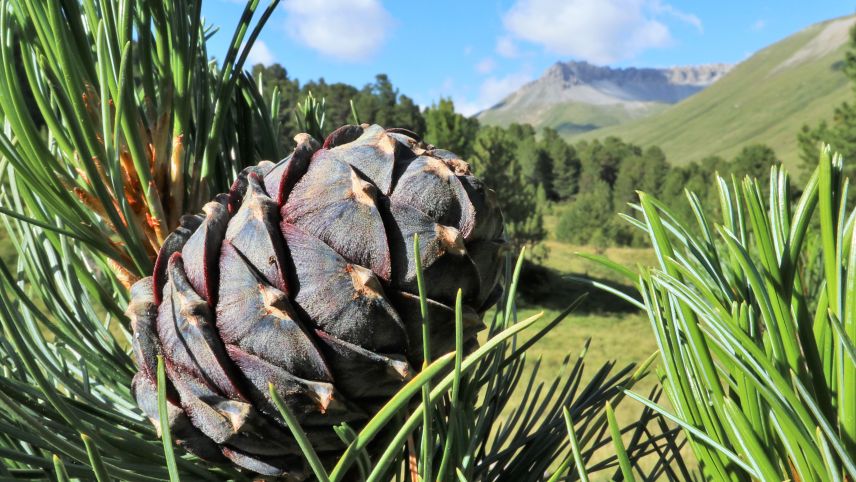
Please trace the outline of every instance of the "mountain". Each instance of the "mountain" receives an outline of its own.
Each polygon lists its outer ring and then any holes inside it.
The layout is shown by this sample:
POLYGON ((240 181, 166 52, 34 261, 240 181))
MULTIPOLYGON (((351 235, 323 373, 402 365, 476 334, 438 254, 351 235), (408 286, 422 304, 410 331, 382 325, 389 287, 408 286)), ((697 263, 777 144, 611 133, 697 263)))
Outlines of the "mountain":
POLYGON ((661 69, 651 68, 615 68, 593 65, 586 62, 559 62, 550 67, 542 77, 525 85, 496 105, 480 113, 478 117, 483 123, 505 125, 512 122, 529 123, 536 127, 553 127, 565 134, 573 134, 619 124, 652 115, 700 91, 715 82, 727 73, 731 66, 722 64, 678 67, 661 69))
POLYGON ((773 147, 779 157, 786 165, 795 166, 798 162, 797 133, 804 124, 815 125, 821 120, 831 118, 834 107, 854 96, 842 69, 844 56, 848 46, 848 32, 856 20, 856 16, 847 16, 813 25, 759 51, 734 67, 721 79, 706 89, 656 114, 619 125, 571 136, 573 140, 597 138, 613 135, 641 145, 659 145, 664 151, 671 163, 681 164, 699 160, 708 155, 734 156, 743 146, 754 143, 763 143, 773 147))

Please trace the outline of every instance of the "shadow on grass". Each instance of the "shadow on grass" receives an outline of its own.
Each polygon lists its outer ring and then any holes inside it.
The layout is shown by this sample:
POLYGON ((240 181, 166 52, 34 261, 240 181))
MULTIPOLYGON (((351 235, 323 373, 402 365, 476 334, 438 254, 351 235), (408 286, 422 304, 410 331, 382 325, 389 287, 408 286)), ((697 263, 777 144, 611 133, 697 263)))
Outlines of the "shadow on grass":
POLYGON ((588 295, 575 310, 576 313, 627 313, 639 311, 636 307, 615 295, 573 279, 573 277, 584 277, 603 284, 634 297, 638 297, 638 293, 633 286, 614 282, 606 279, 593 277, 586 274, 561 272, 554 269, 530 263, 526 263, 523 268, 518 290, 525 303, 556 310, 563 310, 573 300, 584 293, 588 295))

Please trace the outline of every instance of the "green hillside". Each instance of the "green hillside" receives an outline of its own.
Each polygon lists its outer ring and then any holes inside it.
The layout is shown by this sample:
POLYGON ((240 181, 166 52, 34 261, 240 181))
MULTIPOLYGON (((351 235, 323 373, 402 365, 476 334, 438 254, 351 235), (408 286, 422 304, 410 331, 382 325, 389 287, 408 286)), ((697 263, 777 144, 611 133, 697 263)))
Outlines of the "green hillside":
POLYGON ((670 104, 652 102, 632 108, 622 105, 608 105, 598 106, 574 104, 562 106, 555 106, 547 110, 543 115, 542 125, 552 126, 563 135, 572 135, 591 131, 593 126, 603 127, 623 124, 655 114, 668 108, 670 104))
POLYGON ((745 144, 764 143, 773 147, 781 160, 792 167, 798 161, 797 133, 804 123, 813 124, 830 117, 835 106, 852 96, 847 80, 841 70, 842 60, 847 47, 847 32, 856 17, 851 16, 832 20, 811 26, 754 54, 710 87, 655 115, 620 125, 568 136, 574 140, 618 136, 625 140, 644 145, 659 145, 672 163, 683 164, 714 154, 730 158, 745 144))
POLYGON ((622 104, 596 105, 581 103, 565 103, 553 106, 543 110, 535 110, 528 112, 501 110, 489 110, 479 115, 479 119, 483 124, 505 126, 515 122, 525 122, 537 127, 552 127, 564 135, 568 136, 588 132, 605 127, 628 123, 634 120, 645 118, 668 108, 669 104, 654 102, 636 103, 632 106, 622 104))

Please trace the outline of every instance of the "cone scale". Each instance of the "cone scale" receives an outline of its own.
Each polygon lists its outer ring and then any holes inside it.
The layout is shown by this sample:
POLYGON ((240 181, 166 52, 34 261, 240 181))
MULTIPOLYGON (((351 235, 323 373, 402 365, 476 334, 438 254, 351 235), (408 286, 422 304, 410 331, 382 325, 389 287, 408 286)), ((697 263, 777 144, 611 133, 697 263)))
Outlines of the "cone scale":
POLYGON ((454 350, 454 301, 458 288, 463 289, 465 345, 474 348, 483 313, 499 294, 500 256, 505 247, 502 218, 493 195, 455 154, 425 144, 409 131, 364 125, 341 127, 320 144, 303 133, 294 152, 280 163, 263 162, 242 172, 229 191, 205 205, 202 214, 183 216, 180 227, 168 236, 159 253, 153 274, 133 285, 128 313, 134 329, 133 347, 138 370, 131 387, 141 410, 159 427, 157 404, 157 355, 163 355, 167 378, 167 402, 170 431, 178 443, 201 458, 234 465, 249 472, 292 480, 306 480, 311 473, 268 391, 269 382, 296 417, 321 457, 333 457, 345 448, 332 428, 343 421, 360 426, 422 367, 422 333, 413 244, 414 234, 420 235, 420 258, 427 290, 433 357, 454 350))

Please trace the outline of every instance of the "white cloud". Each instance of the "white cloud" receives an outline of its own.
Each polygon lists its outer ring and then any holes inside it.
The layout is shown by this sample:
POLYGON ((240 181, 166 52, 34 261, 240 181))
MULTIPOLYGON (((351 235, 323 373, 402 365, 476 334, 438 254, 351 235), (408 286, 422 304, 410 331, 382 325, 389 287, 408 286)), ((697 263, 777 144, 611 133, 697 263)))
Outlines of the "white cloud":
POLYGON ((485 79, 480 86, 477 94, 475 98, 469 98, 459 95, 453 95, 452 97, 455 104, 456 111, 468 116, 475 114, 496 104, 504 98, 521 87, 524 84, 532 80, 531 74, 525 71, 514 73, 504 76, 492 76, 485 79))
POLYGON ((498 102, 509 94, 520 88, 524 84, 531 80, 531 75, 521 72, 507 75, 503 77, 490 77, 483 82, 480 89, 480 99, 488 103, 483 107, 488 107, 498 102))
POLYGON ((663 13, 673 17, 678 20, 693 26, 701 33, 703 30, 703 26, 701 20, 696 15, 684 12, 668 4, 661 3, 657 0, 653 0, 653 1, 650 7, 654 13, 663 13))
POLYGON ((515 58, 520 54, 514 42, 509 36, 503 36, 497 39, 495 50, 500 55, 507 58, 515 58))
POLYGON ((503 18, 504 25, 510 34, 519 39, 542 45, 548 50, 559 55, 569 56, 598 63, 608 63, 631 58, 645 50, 669 45, 673 40, 668 27, 662 20, 663 16, 671 17, 694 26, 701 31, 701 22, 696 16, 682 12, 658 0, 517 0, 503 18))
POLYGON ((288 14, 286 20, 286 29, 290 35, 300 42, 324 55, 347 61, 358 61, 368 59, 381 47, 394 23, 390 14, 384 9, 379 0, 286 0, 283 5, 288 14))
POLYGON ((275 63, 275 57, 265 42, 260 40, 256 40, 253 45, 247 57, 246 67, 258 64, 269 65, 275 63))
POLYGON ((751 30, 755 31, 759 31, 765 28, 766 26, 766 22, 764 19, 760 19, 758 20, 752 24, 751 29, 751 30))
POLYGON ((475 66, 476 71, 482 74, 487 74, 493 71, 496 67, 496 63, 493 58, 487 57, 478 62, 475 66))

